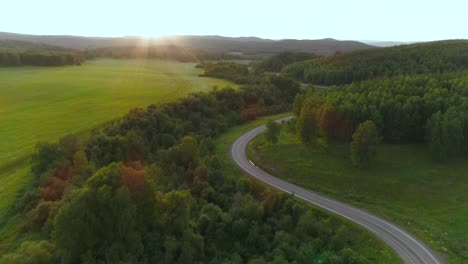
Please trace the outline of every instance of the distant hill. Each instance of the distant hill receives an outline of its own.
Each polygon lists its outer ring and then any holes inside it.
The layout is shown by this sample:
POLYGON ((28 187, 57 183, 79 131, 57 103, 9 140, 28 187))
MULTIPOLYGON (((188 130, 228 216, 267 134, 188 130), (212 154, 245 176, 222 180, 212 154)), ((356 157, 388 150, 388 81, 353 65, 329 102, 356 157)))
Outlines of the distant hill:
POLYGON ((14 40, 4 39, 0 39, 0 50, 13 51, 35 51, 62 52, 69 50, 63 47, 54 46, 41 43, 34 42, 30 42, 14 40))
POLYGON ((263 56, 275 54, 282 52, 304 52, 318 54, 333 54, 337 52, 345 52, 368 49, 375 47, 356 41, 340 41, 333 39, 307 40, 296 40, 292 39, 278 40, 272 40, 256 38, 230 38, 218 36, 180 36, 178 37, 169 37, 160 39, 156 42, 164 42, 213 52, 228 53, 240 53, 246 55, 256 55, 263 56))
POLYGON ((316 84, 330 85, 343 84, 375 78, 399 75, 424 74, 440 74, 458 71, 468 70, 468 40, 449 40, 445 41, 429 42, 422 43, 358 51, 322 57, 302 62, 295 63, 287 66, 283 69, 283 73, 293 78, 306 82, 316 84))
POLYGON ((96 37, 35 35, 30 35, 0 32, 0 40, 10 40, 34 42, 74 49, 92 49, 110 47, 148 46, 156 46, 161 45, 165 46, 172 45, 218 53, 231 53, 246 56, 253 58, 258 57, 263 57, 282 52, 305 52, 319 54, 332 54, 336 52, 346 52, 373 48, 373 46, 355 41, 340 41, 333 39, 307 40, 295 40, 291 39, 279 40, 272 40, 253 37, 245 37, 233 38, 218 36, 173 36, 154 39, 149 39, 138 37, 118 37, 108 38, 96 37))

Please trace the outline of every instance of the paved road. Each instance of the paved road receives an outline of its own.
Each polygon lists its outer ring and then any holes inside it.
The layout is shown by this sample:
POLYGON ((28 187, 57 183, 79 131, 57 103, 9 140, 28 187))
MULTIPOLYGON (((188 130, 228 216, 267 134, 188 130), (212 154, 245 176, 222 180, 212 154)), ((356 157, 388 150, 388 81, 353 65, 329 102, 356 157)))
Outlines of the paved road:
MULTIPOLYGON (((287 193, 292 193, 296 196, 304 200, 356 223, 367 229, 376 235, 392 248, 400 256, 404 263, 411 264, 441 264, 444 262, 425 245, 413 237, 401 228, 375 216, 365 211, 336 200, 303 188, 294 184, 289 183, 273 176, 262 170, 247 158, 246 153, 247 146, 250 141, 265 130, 265 126, 261 126, 249 131, 236 140, 231 147, 231 155, 234 162, 243 170, 250 175, 270 185, 287 193)), ((276 121, 279 122, 292 118, 290 116, 276 121)))

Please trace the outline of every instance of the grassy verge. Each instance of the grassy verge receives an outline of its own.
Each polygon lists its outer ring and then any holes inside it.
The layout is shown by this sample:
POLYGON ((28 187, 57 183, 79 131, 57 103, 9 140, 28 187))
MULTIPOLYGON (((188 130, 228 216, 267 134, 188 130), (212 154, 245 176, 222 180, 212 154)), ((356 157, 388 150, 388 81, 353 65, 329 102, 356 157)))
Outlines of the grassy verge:
POLYGON ((433 248, 440 252, 452 263, 468 263, 468 163, 462 159, 452 160, 443 164, 437 164, 433 162, 422 145, 383 145, 379 147, 376 162, 368 170, 360 170, 353 167, 349 158, 349 148, 347 144, 330 143, 327 150, 300 144, 296 136, 283 130, 278 144, 273 146, 266 144, 263 136, 257 137, 249 147, 249 155, 259 165, 279 177, 312 190, 318 191, 364 208, 384 217, 396 222, 422 239, 433 248))
MULTIPOLYGON (((396 254, 381 241, 366 230, 363 229, 350 223, 345 223, 360 233, 360 237, 355 242, 353 250, 365 256, 373 262, 371 263, 401 263, 400 259, 398 258, 396 254)), ((232 163, 230 155, 230 146, 237 138, 245 132, 257 126, 264 124, 269 119, 277 119, 289 115, 287 114, 278 115, 262 118, 244 125, 235 127, 231 129, 216 140, 217 153, 220 153, 220 158, 226 173, 232 177, 239 177, 245 174, 236 166, 232 163)), ((318 210, 332 217, 340 218, 328 213, 312 205, 307 205, 313 210, 318 210)), ((299 199, 298 202, 305 203, 299 199)))

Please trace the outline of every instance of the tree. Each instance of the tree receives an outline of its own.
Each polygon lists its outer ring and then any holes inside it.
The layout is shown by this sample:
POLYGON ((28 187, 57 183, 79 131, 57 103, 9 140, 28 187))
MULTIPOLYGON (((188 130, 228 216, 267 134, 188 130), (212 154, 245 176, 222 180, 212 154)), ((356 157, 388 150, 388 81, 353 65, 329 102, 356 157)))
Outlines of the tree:
POLYGON ((73 165, 74 171, 76 174, 80 174, 84 172, 88 166, 88 160, 85 152, 81 150, 81 151, 76 152, 73 156, 73 165))
POLYGON ((440 111, 431 116, 431 118, 427 121, 426 130, 426 135, 429 146, 430 151, 434 159, 439 160, 445 159, 446 155, 445 151, 446 149, 444 145, 442 125, 443 119, 440 111))
POLYGON ((131 199, 129 189, 122 185, 121 176, 122 164, 113 163, 97 171, 86 183, 85 186, 72 194, 68 203, 61 207, 55 219, 53 237, 63 263, 73 263, 85 254, 101 260, 105 259, 111 262, 118 262, 128 254, 134 254, 139 248, 139 238, 135 231, 136 208, 131 199))
POLYGON ((182 140, 179 146, 181 154, 182 161, 185 165, 192 161, 197 159, 198 157, 198 145, 197 141, 193 137, 187 136, 182 139, 182 140))
POLYGON ((296 116, 300 116, 300 115, 302 108, 304 102, 306 98, 306 95, 302 94, 297 94, 294 100, 293 105, 293 112, 296 116))
POLYGON ((278 142, 278 138, 281 130, 281 125, 276 122, 269 120, 266 125, 265 138, 270 144, 275 144, 278 142))
POLYGON ((352 137, 353 140, 351 144, 351 158, 353 163, 356 167, 363 168, 369 167, 372 161, 375 157, 377 152, 376 147, 380 142, 380 138, 378 134, 377 128, 373 121, 367 120, 359 125, 352 137))
POLYGON ((27 241, 23 242, 16 252, 7 254, 0 258, 0 263, 13 263, 36 264, 45 264, 54 262, 53 258, 54 250, 54 245, 48 241, 42 240, 37 242, 27 241))
POLYGON ((297 122, 297 131, 300 139, 302 143, 310 143, 317 137, 318 131, 317 120, 316 122, 315 114, 312 108, 307 105, 304 105, 301 111, 301 113, 297 122))
POLYGON ((443 114, 439 111, 431 116, 431 118, 427 121, 426 130, 426 139, 428 142, 430 151, 434 159, 440 161, 446 160, 448 157, 457 155, 463 150, 462 146, 464 139, 462 122, 457 113, 452 109, 443 114))

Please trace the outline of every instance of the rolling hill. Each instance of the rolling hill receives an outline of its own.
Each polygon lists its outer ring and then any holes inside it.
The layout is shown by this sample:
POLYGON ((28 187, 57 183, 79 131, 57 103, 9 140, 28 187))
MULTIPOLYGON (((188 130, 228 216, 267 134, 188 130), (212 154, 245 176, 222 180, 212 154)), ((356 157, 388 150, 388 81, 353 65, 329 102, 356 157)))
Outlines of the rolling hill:
POLYGON ((441 41, 423 43, 357 51, 318 58, 289 65, 283 69, 284 73, 296 79, 309 83, 327 85, 337 85, 351 83, 355 81, 361 81, 374 78, 386 77, 400 75, 423 74, 439 74, 467 70, 468 68, 468 40, 447 40, 441 41))
POLYGON ((218 36, 172 36, 154 39, 147 39, 139 37, 114 37, 110 38, 96 37, 92 37, 49 35, 30 35, 0 32, 0 40, 11 40, 32 42, 83 50, 107 47, 144 46, 174 45, 189 48, 203 50, 208 52, 221 53, 231 53, 253 57, 261 57, 281 52, 305 52, 319 54, 332 54, 336 52, 348 52, 373 48, 373 46, 355 41, 341 41, 333 39, 305 40, 296 40, 292 39, 276 40, 263 39, 254 37, 246 37, 234 38, 218 36))

